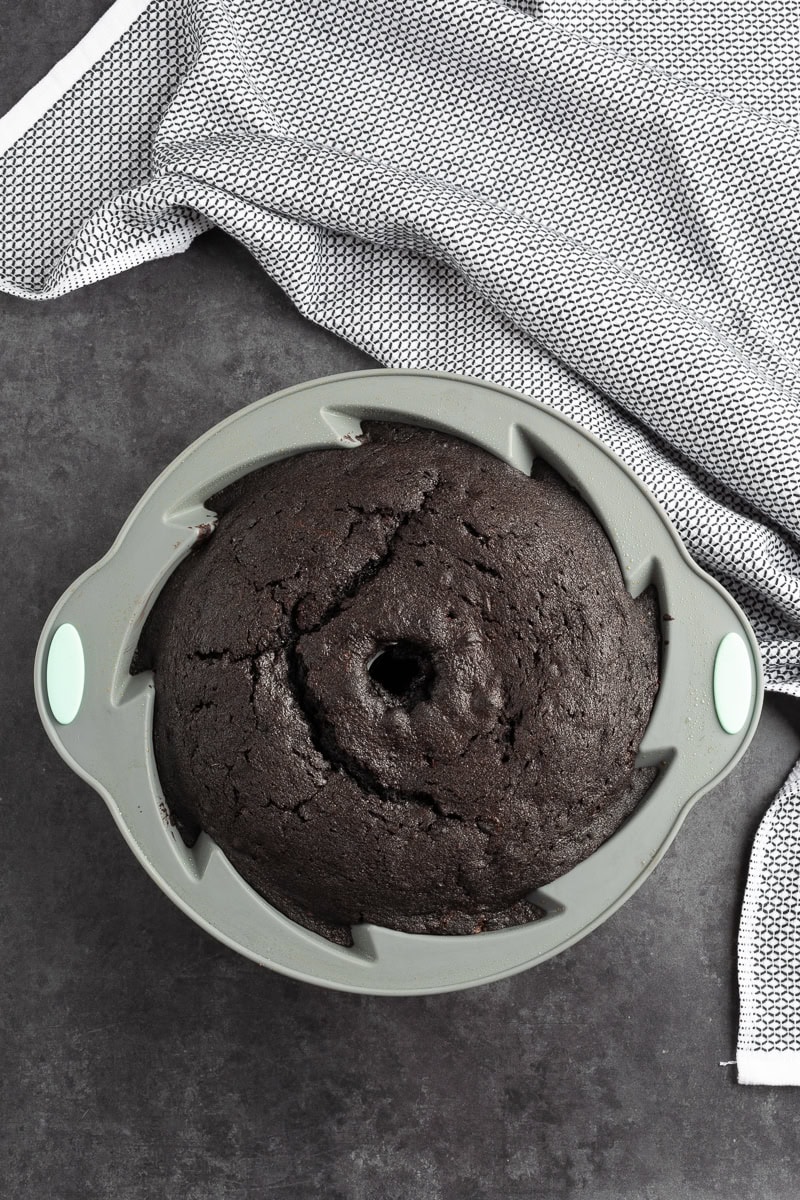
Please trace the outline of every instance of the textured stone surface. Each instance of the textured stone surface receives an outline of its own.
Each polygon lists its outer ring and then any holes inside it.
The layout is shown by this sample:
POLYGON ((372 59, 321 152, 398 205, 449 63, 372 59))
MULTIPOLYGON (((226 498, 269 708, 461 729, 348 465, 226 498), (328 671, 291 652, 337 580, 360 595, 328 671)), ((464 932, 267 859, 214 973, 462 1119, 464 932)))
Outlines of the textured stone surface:
MULTIPOLYGON (((158 471, 191 439, 242 404, 279 387, 331 372, 369 365, 365 357, 300 319, 242 251, 215 233, 180 258, 146 266, 54 303, 36 306, 0 296, 0 480, 4 501, 0 538, 5 664, 0 676, 0 816, 3 834, 0 914, 0 1194, 18 1200, 149 1200, 153 1197, 360 1200, 727 1200, 732 1196, 795 1200, 800 1139, 797 1091, 736 1087, 733 1066, 736 1027, 735 934, 749 846, 760 816, 800 750, 798 705, 772 698, 748 755, 724 784, 697 805, 671 850, 643 888, 601 929, 553 961, 508 981, 457 995, 392 1001, 325 992, 263 971, 209 938, 160 893, 133 859, 99 798, 59 761, 38 722, 31 692, 32 657, 41 623, 66 584, 107 549, 128 511, 158 471)), ((103 2, 11 5, 0 17, 0 109, 21 94, 104 8, 103 2)))

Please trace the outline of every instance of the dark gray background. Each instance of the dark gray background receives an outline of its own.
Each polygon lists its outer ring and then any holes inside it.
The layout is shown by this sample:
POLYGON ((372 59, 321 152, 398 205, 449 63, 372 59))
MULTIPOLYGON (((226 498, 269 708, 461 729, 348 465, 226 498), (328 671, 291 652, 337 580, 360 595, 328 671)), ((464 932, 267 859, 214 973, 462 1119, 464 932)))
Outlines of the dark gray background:
MULTIPOLYGON (((339 1200, 544 1200, 585 1195, 593 1200, 705 1200, 710 1197, 797 1200, 799 1091, 738 1087, 733 1066, 736 1030, 735 936, 749 848, 760 817, 800 750, 800 713, 795 703, 771 698, 749 754, 725 784, 698 804, 663 863, 633 899, 597 932, 555 960, 512 980, 458 995, 394 1001, 329 993, 279 977, 240 958, 200 931, 158 891, 129 853, 99 798, 60 762, 39 725, 32 697, 32 660, 40 624, 66 585, 105 551, 141 492, 183 446, 233 410, 275 389, 323 374, 371 365, 365 356, 303 320, 241 248, 214 232, 183 256, 147 265, 57 301, 38 305, 0 296, 3 519, 0 528, 2 642, 0 816, 2 843, 0 950, 0 1195, 29 1200, 284 1198, 339 1200)), ((104 0, 38 0, 0 12, 0 112, 5 110, 68 49, 106 7, 104 0)))

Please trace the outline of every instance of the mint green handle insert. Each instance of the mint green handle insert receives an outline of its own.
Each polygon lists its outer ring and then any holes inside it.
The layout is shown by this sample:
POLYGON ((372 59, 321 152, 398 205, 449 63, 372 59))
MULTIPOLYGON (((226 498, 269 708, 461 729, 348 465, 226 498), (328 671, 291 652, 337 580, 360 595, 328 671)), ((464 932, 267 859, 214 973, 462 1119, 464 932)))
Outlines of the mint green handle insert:
POLYGON ((754 688, 752 658, 744 640, 737 632, 729 632, 720 642, 716 652, 713 675, 713 691, 714 705, 718 721, 725 732, 733 735, 741 731, 751 716, 754 688))
POLYGON ((85 660, 82 642, 76 626, 65 622, 57 628, 52 638, 48 652, 46 672, 46 688, 48 704, 55 720, 62 725, 70 725, 78 713, 83 697, 85 678, 85 660))

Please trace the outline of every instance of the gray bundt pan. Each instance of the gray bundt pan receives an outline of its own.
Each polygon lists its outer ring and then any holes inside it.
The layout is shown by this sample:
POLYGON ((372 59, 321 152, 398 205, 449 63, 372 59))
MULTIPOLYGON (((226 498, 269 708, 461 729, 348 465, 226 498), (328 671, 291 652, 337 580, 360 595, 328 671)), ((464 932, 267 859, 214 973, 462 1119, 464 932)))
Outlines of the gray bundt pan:
POLYGON ((65 591, 45 623, 35 658, 35 694, 45 729, 63 759, 103 797, 134 854, 167 895, 209 933, 257 962, 293 977, 347 991, 395 995, 431 993, 465 988, 513 974, 557 954, 605 920, 651 873, 695 801, 724 777, 741 756, 757 725, 763 693, 757 642, 739 607, 716 582, 694 564, 662 510, 635 476, 602 444, 556 412, 501 387, 446 374, 376 370, 319 379, 262 399, 210 430, 169 465, 135 507, 108 554, 65 591), (590 858, 532 896, 547 915, 526 926, 468 936, 411 935, 368 925, 353 928, 354 947, 341 948, 289 921, 251 890, 206 834, 189 850, 169 821, 151 747, 154 677, 129 673, 144 620, 169 573, 216 520, 203 501, 236 478, 273 460, 317 447, 355 448, 361 419, 393 419, 441 429, 472 441, 527 472, 536 455, 549 461, 588 501, 613 543, 631 595, 654 583, 664 622, 662 682, 640 753, 640 765, 663 765, 659 778, 632 817, 590 858))

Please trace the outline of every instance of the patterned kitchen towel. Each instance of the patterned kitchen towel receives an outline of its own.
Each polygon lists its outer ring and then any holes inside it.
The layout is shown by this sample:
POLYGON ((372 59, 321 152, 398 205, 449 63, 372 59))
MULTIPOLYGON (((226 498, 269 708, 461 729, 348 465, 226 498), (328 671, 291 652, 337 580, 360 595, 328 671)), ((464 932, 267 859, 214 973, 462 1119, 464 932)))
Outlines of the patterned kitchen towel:
MULTIPOLYGON (((48 299, 151 258, 176 253, 214 224, 242 241, 307 316, 392 366, 433 368, 487 378, 543 399, 598 435, 649 485, 695 556, 743 605, 759 638, 768 688, 800 695, 800 9, 794 0, 707 0, 700 6, 604 0, 119 0, 80 45, 0 123, 0 287, 20 297, 48 299)), ((742 918, 740 1081, 800 1084, 800 779, 796 771, 767 814, 756 840, 742 918)))

